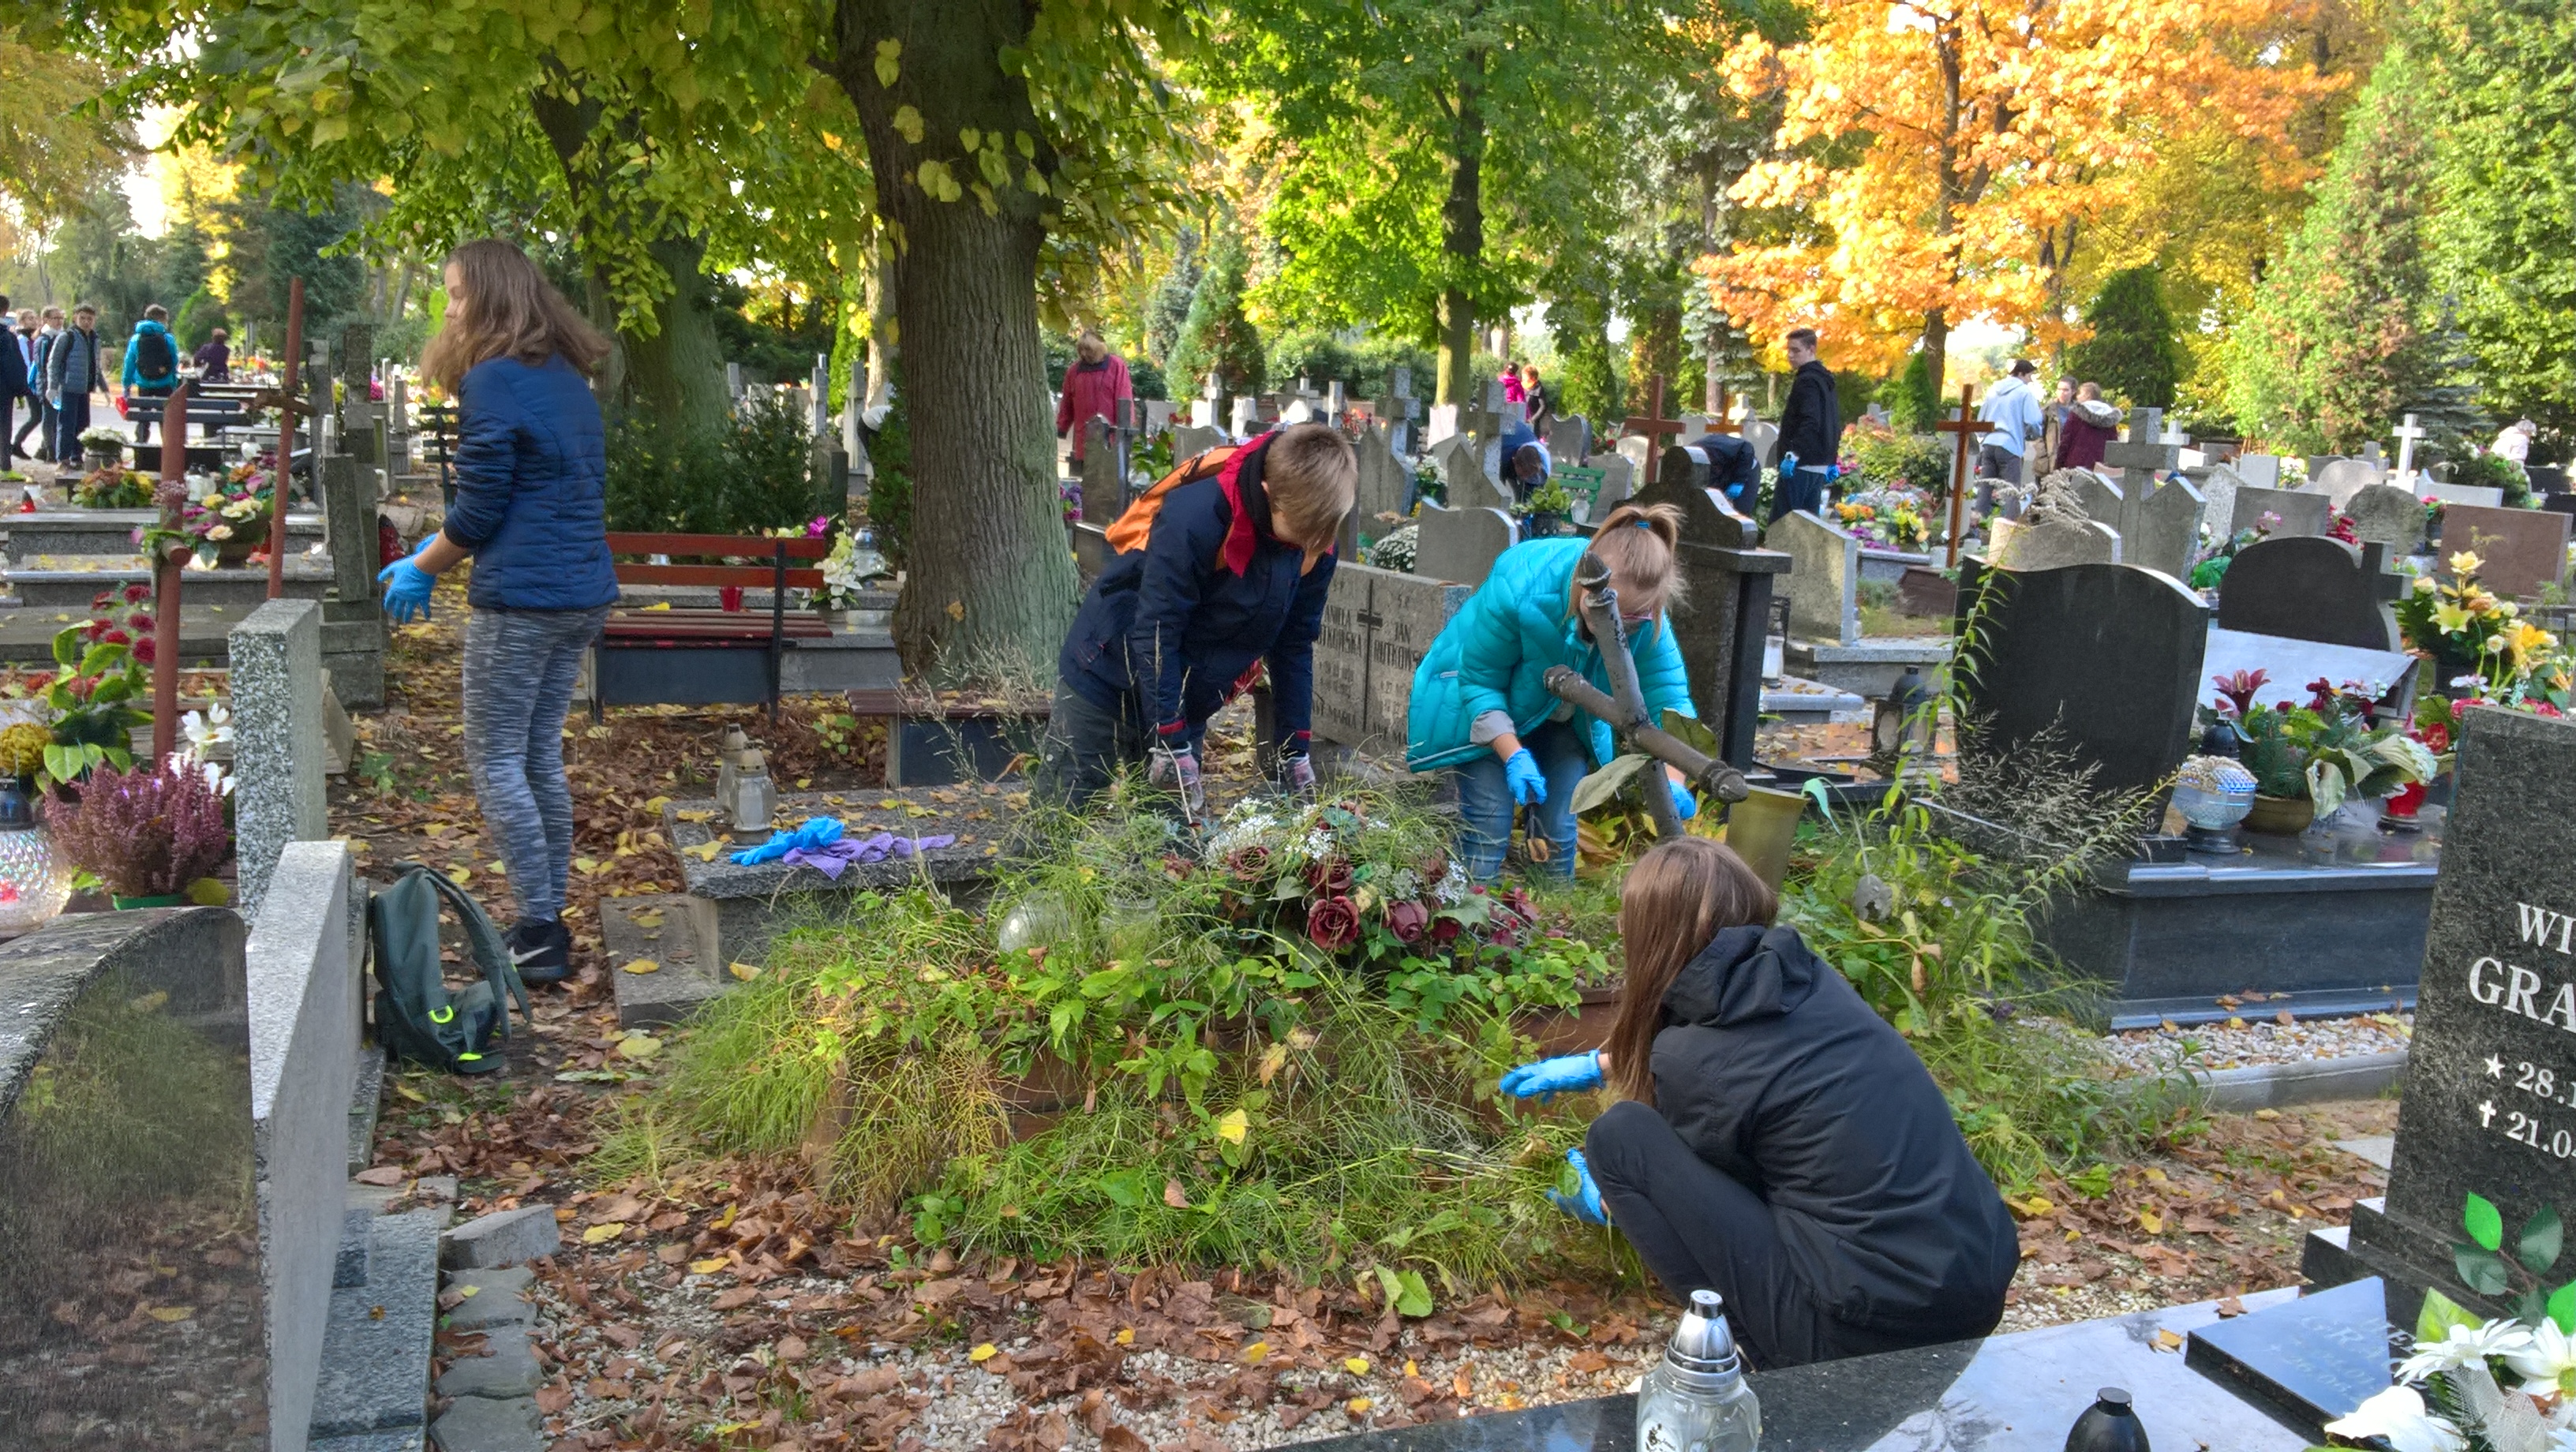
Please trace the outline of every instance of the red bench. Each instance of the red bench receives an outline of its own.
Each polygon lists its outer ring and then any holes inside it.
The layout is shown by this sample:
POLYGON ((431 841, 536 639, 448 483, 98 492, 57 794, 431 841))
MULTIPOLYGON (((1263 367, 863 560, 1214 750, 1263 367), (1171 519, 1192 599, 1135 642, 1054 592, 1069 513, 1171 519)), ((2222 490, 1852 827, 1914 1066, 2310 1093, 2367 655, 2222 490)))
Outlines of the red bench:
POLYGON ((778 716, 782 657, 791 640, 828 639, 832 630, 819 612, 788 610, 785 596, 790 589, 820 590, 825 585, 819 567, 789 561, 819 561, 829 553, 829 539, 611 532, 607 537, 612 556, 660 556, 673 563, 615 563, 615 576, 622 585, 711 586, 724 589, 768 588, 771 607, 763 613, 736 608, 621 608, 611 614, 595 652, 592 717, 600 720, 609 704, 766 704, 773 720, 778 716), (759 560, 758 564, 678 563, 684 561, 759 560))

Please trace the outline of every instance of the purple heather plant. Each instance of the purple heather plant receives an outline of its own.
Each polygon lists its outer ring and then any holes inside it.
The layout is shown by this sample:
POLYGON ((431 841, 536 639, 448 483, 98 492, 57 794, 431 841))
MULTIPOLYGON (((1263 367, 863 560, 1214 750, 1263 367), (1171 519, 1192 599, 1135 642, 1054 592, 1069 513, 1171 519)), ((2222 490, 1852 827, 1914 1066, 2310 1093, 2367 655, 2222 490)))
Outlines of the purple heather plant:
POLYGON ((77 804, 58 804, 49 814, 54 839, 74 864, 98 876, 115 896, 132 898, 176 894, 217 869, 231 849, 221 799, 202 773, 194 768, 164 769, 142 766, 123 772, 102 764, 80 785, 77 804))

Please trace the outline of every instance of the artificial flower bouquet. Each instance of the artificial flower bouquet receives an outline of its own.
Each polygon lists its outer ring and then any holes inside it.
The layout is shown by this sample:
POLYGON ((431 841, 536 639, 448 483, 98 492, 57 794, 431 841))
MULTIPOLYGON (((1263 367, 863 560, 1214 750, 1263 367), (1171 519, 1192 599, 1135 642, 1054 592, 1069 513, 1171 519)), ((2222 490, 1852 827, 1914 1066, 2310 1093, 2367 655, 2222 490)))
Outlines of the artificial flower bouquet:
POLYGON ((2477 578, 2483 562, 2475 553, 2464 551, 2449 556, 2450 582, 2418 575, 2394 608, 2408 646, 2429 658, 2443 686, 2468 688, 2481 700, 2520 707, 2537 696, 2562 709, 2572 680, 2557 637, 2522 618, 2520 606, 2487 590, 2477 578))
POLYGON ((180 508, 177 526, 156 523, 137 530, 134 537, 149 558, 158 558, 164 548, 185 549, 198 569, 240 563, 262 549, 267 542, 274 499, 273 476, 268 458, 260 462, 236 466, 220 480, 208 475, 191 475, 187 482, 187 500, 180 508))
POLYGON ((1533 932, 1539 911, 1517 887, 1496 893, 1469 882, 1462 868, 1450 861, 1437 836, 1410 822, 1381 820, 1357 799, 1310 804, 1255 798, 1238 805, 1219 822, 1202 849, 1201 866, 1222 879, 1228 915, 1239 923, 1268 925, 1285 934, 1300 932, 1316 948, 1336 954, 1365 945, 1373 950, 1517 945, 1533 932))
POLYGON ((2265 706, 2254 699, 2269 678, 2258 670, 2212 677, 2220 701, 2209 708, 2216 719, 2232 726, 2243 744, 2243 765, 2255 776, 2259 793, 2275 797, 2309 797, 2319 817, 2333 812, 2348 799, 2378 799, 2431 780, 2439 769, 2433 750, 2399 727, 2374 725, 2375 706, 2362 683, 2348 681, 2338 688, 2322 677, 2307 684, 2312 698, 2304 705, 2285 699, 2265 706))
POLYGON ((1844 530, 1888 549, 1912 552, 1927 548, 1931 535, 1929 497, 1914 489, 1901 484, 1857 492, 1831 506, 1844 530))

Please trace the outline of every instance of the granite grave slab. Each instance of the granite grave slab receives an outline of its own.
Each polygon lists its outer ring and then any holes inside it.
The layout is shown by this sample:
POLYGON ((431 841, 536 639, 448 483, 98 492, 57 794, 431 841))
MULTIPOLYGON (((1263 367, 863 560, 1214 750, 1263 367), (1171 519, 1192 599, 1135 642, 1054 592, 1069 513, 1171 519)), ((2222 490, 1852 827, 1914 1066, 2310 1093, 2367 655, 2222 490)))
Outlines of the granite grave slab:
POLYGON ((2186 1364, 2232 1387, 2303 1435, 2323 1438, 2323 1424, 2348 1415, 2364 1401, 2391 1386, 2391 1363, 2397 1356, 2386 1315, 2382 1281, 2375 1277, 2320 1291, 2193 1330, 2188 1337, 2186 1364))
POLYGON ((2227 630, 2344 645, 2375 652, 2398 652, 2404 647, 2391 604, 2404 582, 2384 569, 2384 549, 2378 545, 2355 546, 2324 536, 2280 536, 2257 541, 2235 555, 2219 587, 2218 624, 2227 630))
POLYGON ((1764 661, 1776 577, 1791 570, 1791 557, 1783 550, 1764 548, 1756 522, 1734 509, 1723 493, 1667 472, 1638 496, 1639 502, 1671 504, 1683 513, 1676 563, 1684 590, 1679 606, 1667 610, 1698 715, 1718 735, 1723 759, 1740 769, 1751 769, 1760 709, 1764 661))
POLYGON ((2353 522, 2355 534, 2364 542, 2385 545, 2393 559, 2419 553, 2425 541, 2426 511, 2423 502, 2407 491, 2384 484, 2372 484, 2353 493, 2341 508, 2353 522))
POLYGON ((1855 644, 1861 637, 1856 600, 1861 547, 1857 537, 1822 520, 1816 513, 1801 510, 1789 513, 1771 524, 1763 543, 1788 555, 1793 563, 1785 586, 1789 605, 1788 630, 1793 637, 1844 644, 1855 644))
POLYGON ((2008 753, 2045 734, 2055 733, 2080 761, 2098 767, 2097 786, 2120 792, 2155 788, 2186 755, 2201 678, 2209 612, 2198 597, 2167 575, 2127 565, 2089 563, 2032 572, 1998 569, 1972 558, 1963 563, 1959 619, 1977 619, 1980 640, 1963 688, 1969 711, 1983 720, 1962 749, 2008 753))
POLYGON ((2240 487, 2234 491, 2234 509, 2228 533, 2266 526, 2270 535, 2324 535, 2328 531, 2333 510, 2332 500, 2320 492, 2240 487), (2267 515, 2273 521, 2267 526, 2263 524, 2267 515))
POLYGON ((1382 761, 1401 761, 1407 738, 1407 716, 1414 673, 1435 639, 1473 591, 1469 586, 1419 574, 1406 574, 1363 565, 1339 565, 1329 586, 1324 622, 1315 647, 1312 728, 1317 738, 1349 747, 1382 761))
POLYGON ((2325 462, 2324 467, 2311 473, 2308 487, 2327 496, 2337 510, 2343 510, 2353 496, 2366 488, 2385 485, 2388 479, 2387 471, 2378 461, 2352 458, 2334 458, 2325 462))
POLYGON ((1418 513, 1419 530, 1413 573, 1421 577, 1481 585, 1498 557, 1518 539, 1518 529, 1512 517, 1499 507, 1444 508, 1426 503, 1418 513))
POLYGON ((2452 502, 2442 509, 2440 558, 2446 563, 2451 554, 2467 550, 2480 558, 2479 578, 2488 588, 2509 599, 2532 596, 2566 578, 2571 517, 2551 510, 2485 507, 2452 502))

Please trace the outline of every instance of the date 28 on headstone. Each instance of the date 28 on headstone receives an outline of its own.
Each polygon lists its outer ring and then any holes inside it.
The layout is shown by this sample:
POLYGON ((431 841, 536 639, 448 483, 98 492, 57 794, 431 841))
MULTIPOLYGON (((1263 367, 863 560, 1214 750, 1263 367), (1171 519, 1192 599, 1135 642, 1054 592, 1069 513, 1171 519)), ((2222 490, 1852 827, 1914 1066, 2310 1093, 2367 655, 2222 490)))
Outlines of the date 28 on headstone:
MULTIPOLYGON (((2461 1284, 2472 1269, 2454 1248, 2483 1236, 2463 1224, 2463 1209, 2472 1193, 2500 1210, 2504 1259, 2513 1259, 2519 1230, 2543 1209, 2576 1216, 2576 877, 2576 723, 2490 708, 2462 712, 2457 791, 2445 838, 2384 1212, 2356 1211, 2351 1244, 2362 1260, 2418 1287, 2430 1285, 2471 1304, 2509 1311, 2520 1302, 2527 1274, 2513 1266, 2507 1286, 2461 1284)), ((2576 1275, 2576 1256, 2551 1268, 2544 1292, 2576 1275)), ((2391 1318, 2409 1325, 2412 1311, 2391 1294, 2391 1318)))

